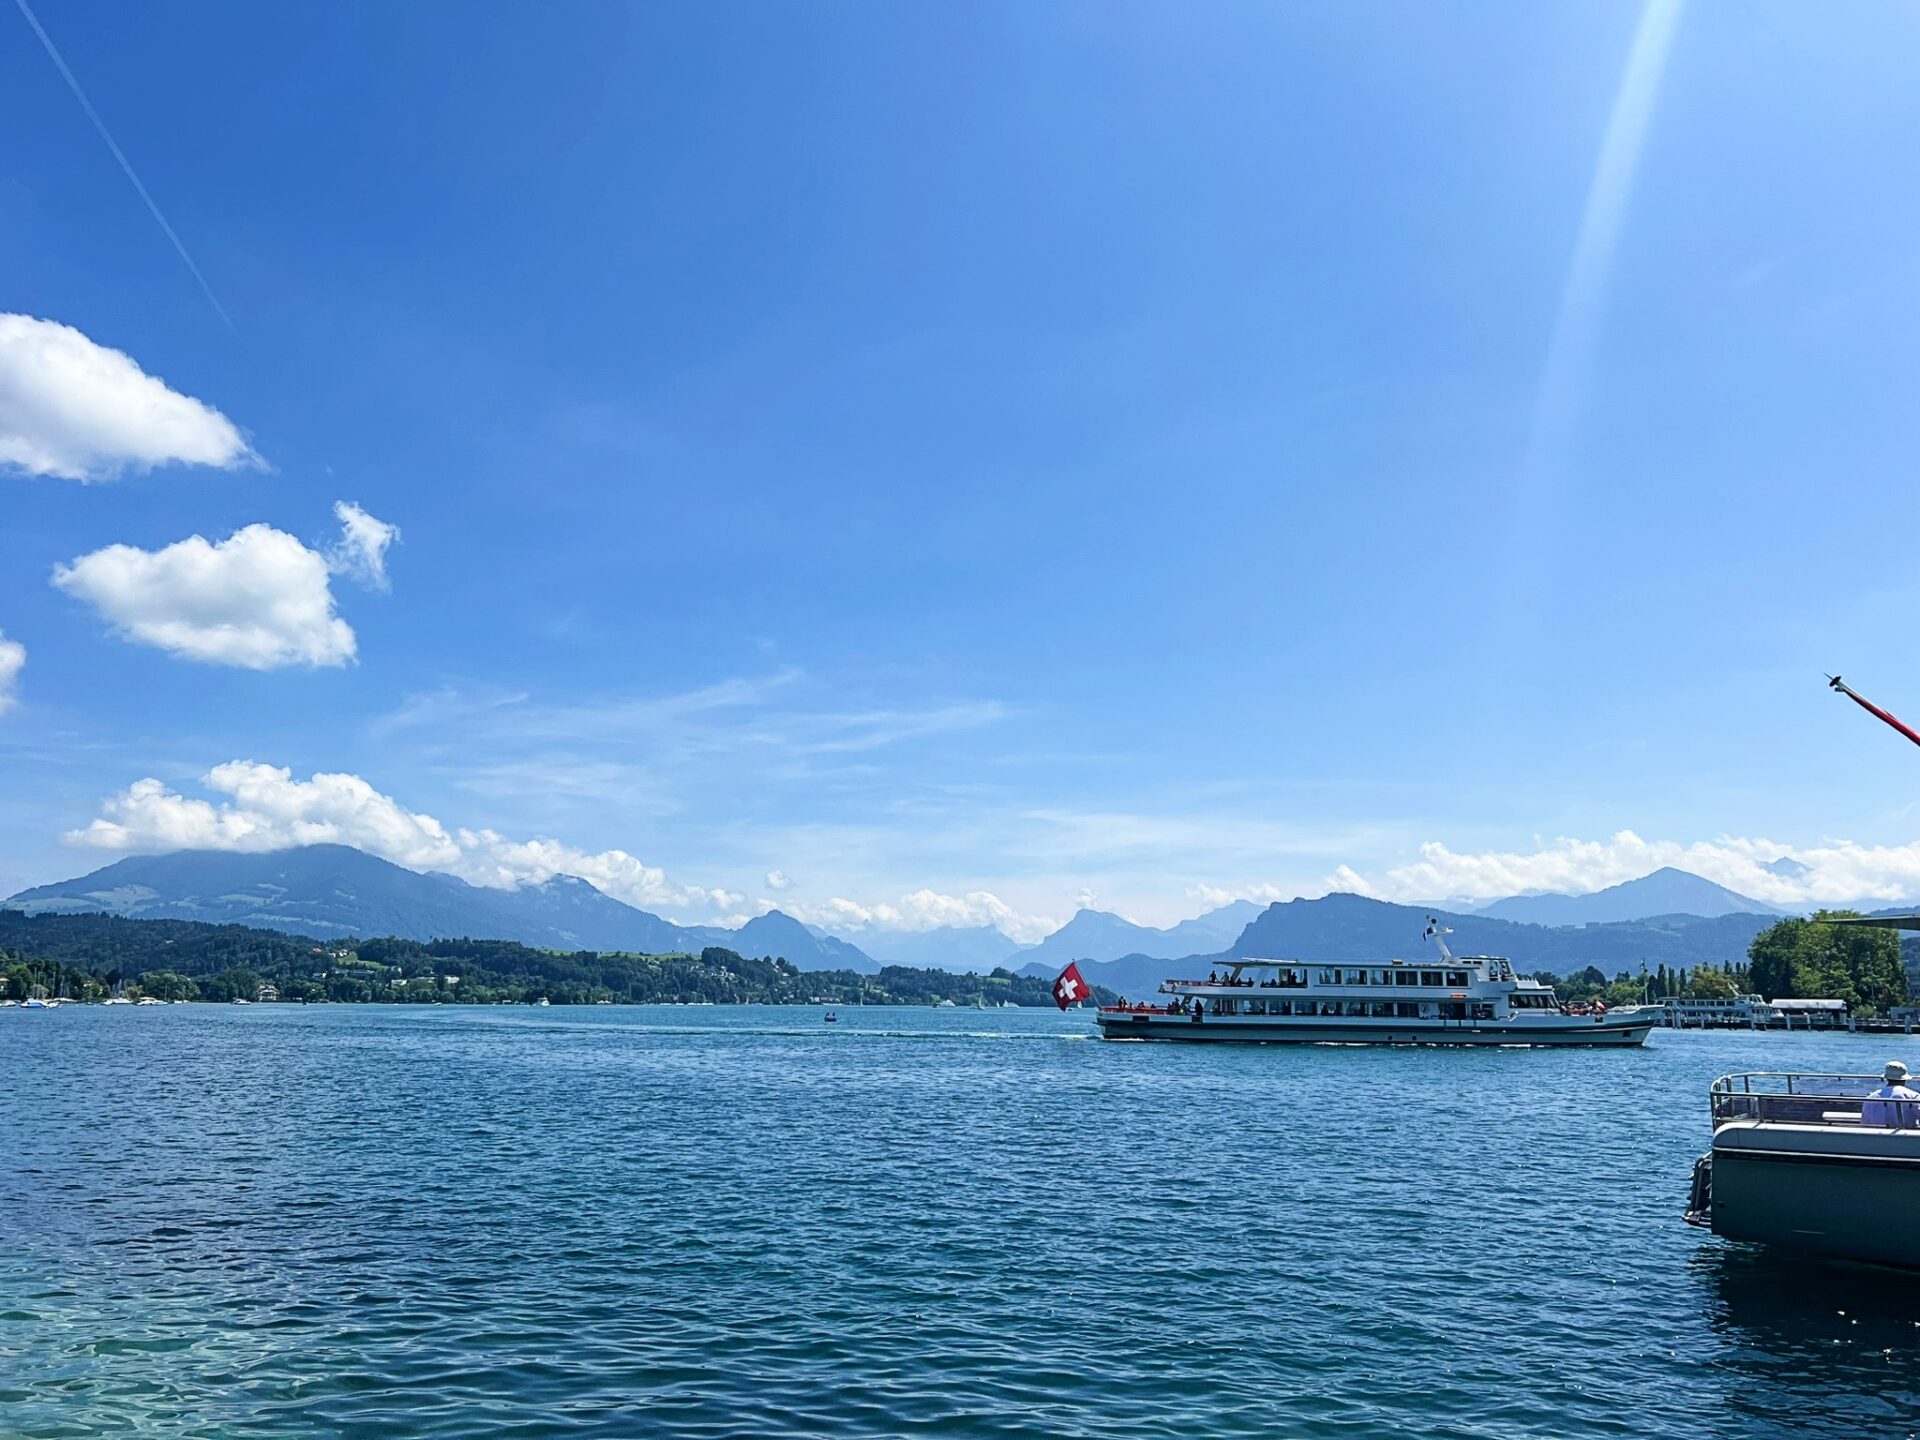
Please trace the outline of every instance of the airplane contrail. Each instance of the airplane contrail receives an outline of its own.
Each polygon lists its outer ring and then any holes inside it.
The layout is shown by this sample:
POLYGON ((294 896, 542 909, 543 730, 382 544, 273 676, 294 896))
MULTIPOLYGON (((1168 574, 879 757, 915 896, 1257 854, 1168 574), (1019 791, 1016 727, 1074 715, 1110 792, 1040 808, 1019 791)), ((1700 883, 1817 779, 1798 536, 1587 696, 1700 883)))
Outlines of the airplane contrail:
POLYGON ((85 113, 151 214, 191 273, 208 300, 230 331, 237 331, 230 317, 215 295, 201 271, 117 144, 59 51, 26 0, 15 0, 18 8, 39 39, 85 113))

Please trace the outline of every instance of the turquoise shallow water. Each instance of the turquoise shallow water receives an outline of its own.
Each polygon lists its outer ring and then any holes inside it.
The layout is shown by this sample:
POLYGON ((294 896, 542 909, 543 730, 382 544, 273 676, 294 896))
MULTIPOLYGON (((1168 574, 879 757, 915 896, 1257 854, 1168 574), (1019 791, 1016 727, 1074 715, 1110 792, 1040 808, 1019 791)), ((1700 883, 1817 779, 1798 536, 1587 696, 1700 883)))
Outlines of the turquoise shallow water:
POLYGON ((817 1011, 752 1008, 527 1010, 256 1006, 0 1013, 0 1435, 552 1437, 793 1435, 1912 1436, 1920 1427, 1920 1282, 1756 1253, 1696 1233, 1679 1220, 1691 1158, 1705 1146, 1704 1086, 1729 1068, 1868 1068, 1912 1044, 1845 1037, 1661 1034, 1636 1053, 1190 1047, 1099 1043, 1080 1014, 853 1009, 827 1027, 817 1011))

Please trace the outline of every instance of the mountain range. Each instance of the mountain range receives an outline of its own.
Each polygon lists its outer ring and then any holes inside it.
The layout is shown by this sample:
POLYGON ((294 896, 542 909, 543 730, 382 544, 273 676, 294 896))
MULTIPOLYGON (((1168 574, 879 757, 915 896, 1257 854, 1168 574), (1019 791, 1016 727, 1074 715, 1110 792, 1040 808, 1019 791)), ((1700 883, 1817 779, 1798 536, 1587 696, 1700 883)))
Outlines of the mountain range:
POLYGON ((1066 924, 1035 946, 1003 958, 1009 968, 1021 967, 1024 973, 1034 973, 1034 966, 1049 967, 1056 972, 1075 959, 1108 960, 1131 954, 1167 958, 1226 950, 1262 909, 1256 902, 1240 900, 1165 929, 1142 926, 1109 912, 1081 908, 1066 924))
POLYGON ((1032 948, 1023 946, 993 926, 944 927, 926 931, 864 931, 860 936, 861 948, 883 964, 942 970, 955 973, 984 973, 1003 965, 1014 969, 1032 948))
POLYGON ((667 953, 723 946, 749 957, 781 956, 803 970, 849 969, 872 974, 880 965, 853 944, 817 933, 777 910, 734 929, 681 926, 608 896, 583 879, 564 875, 511 891, 474 886, 451 876, 415 872, 349 847, 325 844, 263 854, 191 851, 123 859, 82 877, 22 891, 4 903, 28 913, 105 912, 135 918, 172 918, 279 930, 324 939, 383 936, 420 940, 461 937, 507 939, 547 949, 667 953))
POLYGON ((1621 922, 1667 915, 1685 915, 1708 918, 1732 914, 1781 914, 1775 906, 1742 895, 1696 875, 1671 867, 1664 867, 1648 875, 1584 895, 1548 893, 1510 897, 1473 909, 1475 915, 1529 923, 1559 926, 1621 922))
POLYGON ((418 873, 344 846, 316 845, 264 854, 194 852, 128 857, 82 877, 26 890, 4 903, 30 913, 93 912, 247 925, 328 939, 387 935, 420 940, 460 937, 508 939, 547 949, 663 953, 723 946, 749 957, 781 956, 803 970, 848 969, 871 974, 883 964, 961 972, 1005 968, 1049 977, 1070 961, 1080 961, 1089 978, 1133 994, 1153 989, 1174 959, 1203 961, 1232 954, 1344 959, 1418 953, 1427 913, 1442 913, 1458 949, 1509 955, 1530 969, 1602 968, 1734 958, 1778 911, 1698 877, 1672 868, 1586 896, 1529 895, 1454 914, 1342 895, 1261 906, 1242 899, 1164 929, 1140 925, 1110 912, 1084 909, 1037 945, 1023 947, 993 926, 861 932, 856 943, 774 910, 736 929, 680 925, 608 896, 583 879, 565 876, 511 890, 476 887, 451 876, 418 873))

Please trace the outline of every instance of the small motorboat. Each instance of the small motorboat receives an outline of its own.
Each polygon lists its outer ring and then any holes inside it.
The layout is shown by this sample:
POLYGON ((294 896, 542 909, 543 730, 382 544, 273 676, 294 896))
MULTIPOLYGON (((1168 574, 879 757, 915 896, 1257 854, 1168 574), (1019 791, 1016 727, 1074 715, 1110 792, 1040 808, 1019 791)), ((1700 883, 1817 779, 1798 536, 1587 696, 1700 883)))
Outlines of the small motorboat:
POLYGON ((837 1023, 838 1017, 834 1011, 827 1011, 823 1017, 823 1023, 837 1023))

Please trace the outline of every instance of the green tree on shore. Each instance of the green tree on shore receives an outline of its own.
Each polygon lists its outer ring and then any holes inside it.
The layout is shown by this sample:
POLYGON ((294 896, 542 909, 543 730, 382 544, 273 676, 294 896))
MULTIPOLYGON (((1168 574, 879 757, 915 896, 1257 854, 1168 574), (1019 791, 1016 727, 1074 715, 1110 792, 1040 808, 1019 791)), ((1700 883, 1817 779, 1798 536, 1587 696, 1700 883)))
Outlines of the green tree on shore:
POLYGON ((1749 951, 1753 986, 1769 1000, 1785 998, 1827 998, 1844 1000, 1855 1013, 1878 1014, 1908 1001, 1909 989, 1897 932, 1882 927, 1828 924, 1828 920, 1858 916, 1856 911, 1819 911, 1812 920, 1794 918, 1781 921, 1754 938, 1749 951))

